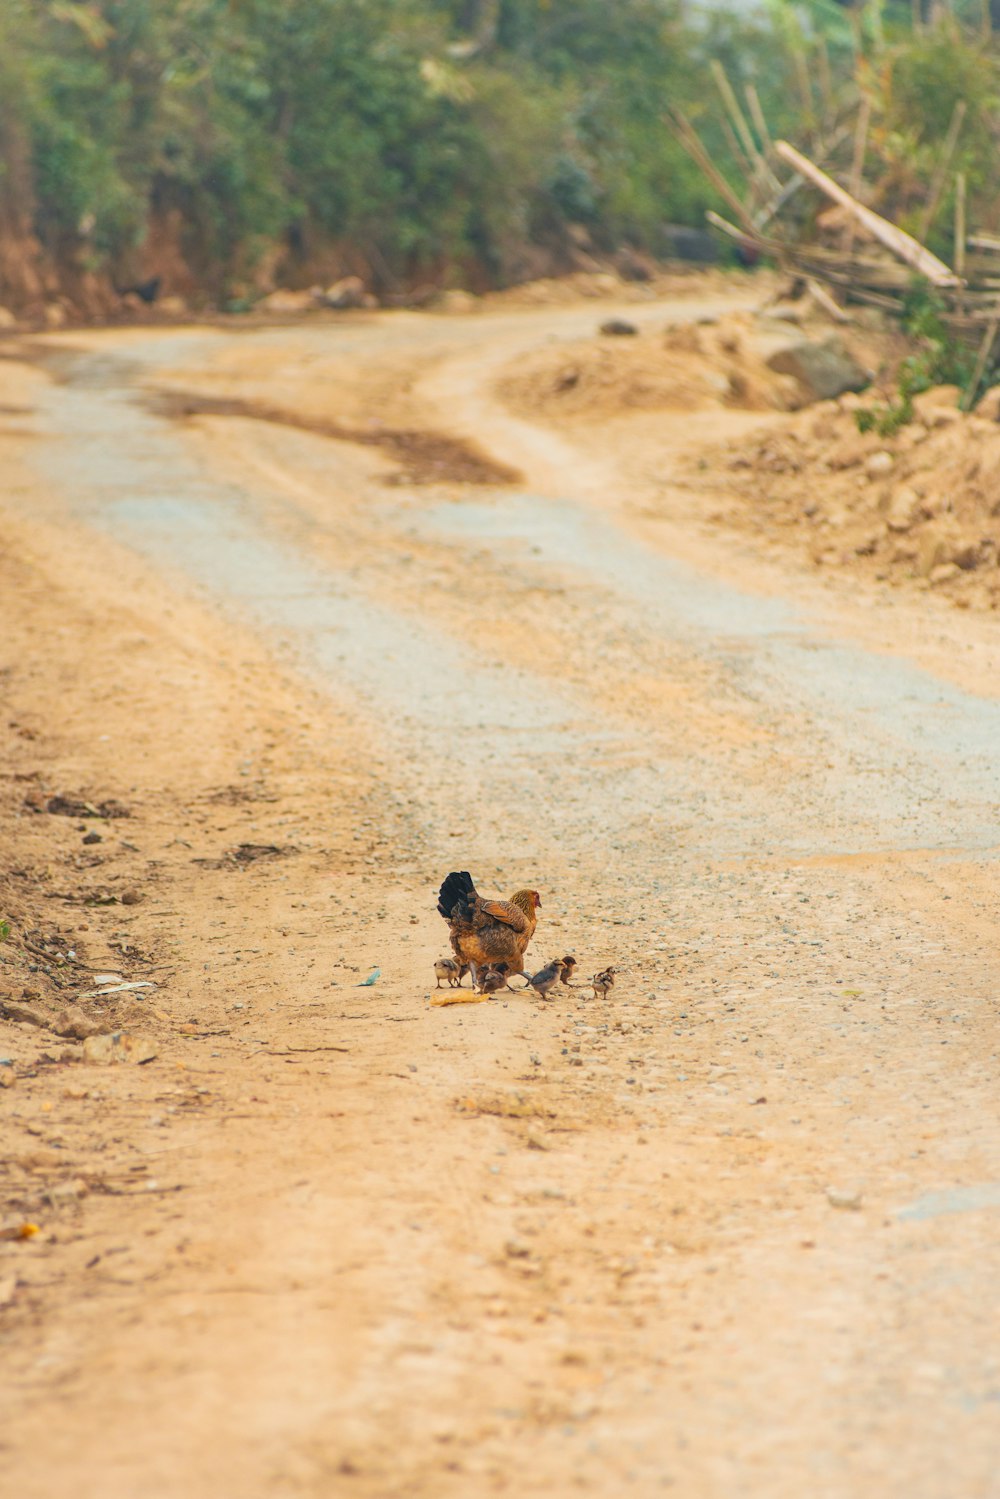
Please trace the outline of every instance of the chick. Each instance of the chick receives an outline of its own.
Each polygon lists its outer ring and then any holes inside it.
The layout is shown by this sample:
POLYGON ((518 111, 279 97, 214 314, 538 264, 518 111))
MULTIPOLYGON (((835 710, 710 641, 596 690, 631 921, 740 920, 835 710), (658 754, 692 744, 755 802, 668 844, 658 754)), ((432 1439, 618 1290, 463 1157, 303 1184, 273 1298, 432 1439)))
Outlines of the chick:
POLYGON ((555 958, 548 965, 531 976, 525 975, 527 982, 526 987, 533 989, 542 999, 548 998, 550 991, 561 977, 565 966, 563 958, 555 958))
POLYGON ((442 979, 446 981, 450 987, 458 987, 461 980, 459 965, 452 959, 444 958, 436 961, 434 965, 434 971, 437 979, 436 988, 440 988, 442 979))
POLYGON ((578 962, 575 957, 571 955, 567 955, 562 959, 563 967, 561 978, 561 983, 571 987, 573 974, 578 962))
POLYGON ((480 970, 478 978, 478 992, 485 994, 492 994, 508 986, 509 966, 505 961, 480 970))
POLYGON ((614 987, 615 977, 615 967, 609 966, 608 968, 597 974, 591 980, 595 995, 605 998, 609 990, 614 987))

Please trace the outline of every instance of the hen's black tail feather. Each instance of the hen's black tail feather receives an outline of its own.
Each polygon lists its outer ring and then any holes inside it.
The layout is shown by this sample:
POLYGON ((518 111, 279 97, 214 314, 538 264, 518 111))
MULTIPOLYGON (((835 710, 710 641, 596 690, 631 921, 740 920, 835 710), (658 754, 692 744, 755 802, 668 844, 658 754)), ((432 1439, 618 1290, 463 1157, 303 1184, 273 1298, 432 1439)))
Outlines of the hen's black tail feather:
MULTIPOLYGON (((450 872, 443 882, 439 892, 438 911, 446 919, 450 919, 456 906, 460 905, 467 908, 471 899, 475 897, 476 892, 470 872, 450 872)), ((466 910, 460 914, 467 914, 466 910)))

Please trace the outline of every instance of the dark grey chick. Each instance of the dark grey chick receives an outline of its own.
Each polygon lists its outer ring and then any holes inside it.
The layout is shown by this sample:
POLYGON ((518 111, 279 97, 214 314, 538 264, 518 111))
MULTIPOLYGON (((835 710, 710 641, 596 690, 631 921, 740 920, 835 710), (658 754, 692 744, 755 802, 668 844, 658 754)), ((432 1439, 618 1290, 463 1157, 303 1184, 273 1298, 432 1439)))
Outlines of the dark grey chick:
POLYGON ((556 958, 545 967, 532 975, 524 975, 527 981, 526 987, 533 989, 541 998, 546 999, 554 986, 561 978, 564 967, 564 959, 556 958))
POLYGON ((563 968, 561 978, 561 982, 567 986, 571 986, 574 970, 577 965, 577 961, 575 957, 571 955, 567 955, 562 958, 563 968))

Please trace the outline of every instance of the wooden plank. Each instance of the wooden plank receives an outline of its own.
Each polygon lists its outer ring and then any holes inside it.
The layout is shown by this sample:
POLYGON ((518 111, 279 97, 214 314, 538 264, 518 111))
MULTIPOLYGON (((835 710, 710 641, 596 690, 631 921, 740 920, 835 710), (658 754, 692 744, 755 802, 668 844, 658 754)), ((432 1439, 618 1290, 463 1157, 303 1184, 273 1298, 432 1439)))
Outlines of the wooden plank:
POLYGON ((944 287, 957 285, 957 279, 951 269, 904 231, 861 204, 836 182, 788 143, 783 140, 775 143, 776 153, 833 201, 848 209, 868 231, 895 255, 936 286, 944 287))

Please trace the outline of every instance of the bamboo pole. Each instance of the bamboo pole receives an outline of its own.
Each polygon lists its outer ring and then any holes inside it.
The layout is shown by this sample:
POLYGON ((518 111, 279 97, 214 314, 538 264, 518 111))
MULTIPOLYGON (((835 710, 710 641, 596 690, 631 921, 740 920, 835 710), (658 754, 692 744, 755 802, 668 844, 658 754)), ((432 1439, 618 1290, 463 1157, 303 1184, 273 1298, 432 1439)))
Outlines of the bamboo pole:
POLYGON ((674 125, 680 142, 748 231, 753 235, 755 228, 751 216, 738 196, 715 165, 697 133, 682 111, 676 108, 671 111, 674 125))
MULTIPOLYGON (((797 172, 784 185, 772 200, 754 214, 754 225, 759 231, 777 215, 804 183, 805 178, 797 172)), ((851 135, 851 127, 846 124, 840 126, 828 139, 820 143, 817 154, 823 159, 834 152, 851 135)))
POLYGON ((834 113, 834 99, 829 54, 825 37, 820 33, 818 42, 820 93, 823 104, 823 111, 822 128, 826 130, 834 113))
POLYGON ((964 278, 966 249, 966 174, 958 171, 955 182, 954 249, 954 267, 956 274, 960 279, 964 278))
POLYGON ((931 185, 924 211, 918 225, 916 238, 925 245, 939 206, 949 168, 957 143, 967 109, 966 101, 961 99, 956 101, 938 163, 933 174, 931 185))
MULTIPOLYGON (((849 181, 849 190, 852 196, 857 198, 860 192, 872 105, 870 95, 866 93, 863 97, 856 124, 853 153, 849 181)), ((855 220, 851 218, 844 232, 842 248, 845 254, 851 254, 855 236, 855 220)))
POLYGON ((970 409, 974 403, 1000 327, 1000 314, 994 316, 984 332, 971 378, 960 400, 959 409, 966 411, 970 409))
POLYGON ((769 131, 756 88, 753 84, 746 84, 745 93, 750 115, 762 143, 765 156, 772 160, 774 156, 773 140, 769 131))
POLYGON ((718 59, 711 59, 710 67, 725 108, 748 157, 764 179, 769 180, 772 187, 778 187, 778 182, 757 145, 725 71, 718 59))
POLYGON ((750 185, 755 175, 753 164, 747 157, 743 147, 728 119, 724 118, 720 121, 722 130, 735 160, 750 185))
POLYGON ((935 285, 944 287, 956 285, 956 277, 949 267, 928 251, 911 236, 870 209, 862 205, 830 177, 785 141, 777 141, 775 147, 776 153, 829 197, 849 210, 874 237, 900 259, 911 266, 935 285))
POLYGON ((806 281, 807 292, 822 310, 835 321, 842 324, 850 321, 848 314, 844 311, 829 293, 812 277, 808 277, 806 281))
POLYGON ((964 311, 963 293, 961 289, 965 274, 966 232, 966 174, 960 171, 956 177, 954 233, 954 252, 953 256, 955 272, 959 279, 958 308, 960 312, 964 311))
POLYGON ((805 121, 816 120, 815 106, 804 49, 800 46, 793 49, 793 58, 805 121))

